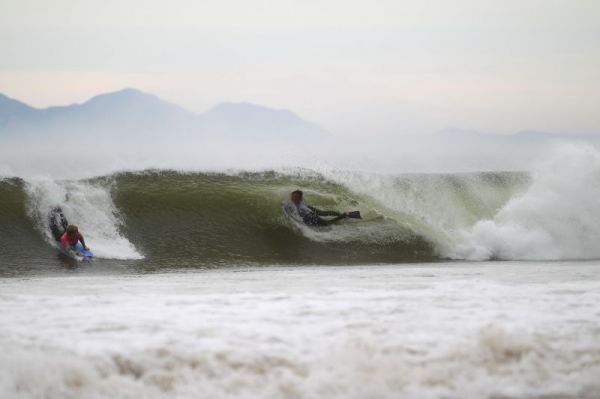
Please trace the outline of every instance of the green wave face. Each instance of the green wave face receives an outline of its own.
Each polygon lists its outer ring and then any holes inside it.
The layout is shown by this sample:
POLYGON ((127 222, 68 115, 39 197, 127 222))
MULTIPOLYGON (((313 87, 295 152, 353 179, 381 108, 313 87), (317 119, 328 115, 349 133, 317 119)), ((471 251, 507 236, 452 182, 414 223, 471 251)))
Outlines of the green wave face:
POLYGON ((53 249, 48 246, 43 237, 37 230, 33 220, 27 216, 27 198, 24 188, 24 182, 19 179, 0 180, 0 275, 14 273, 14 268, 25 269, 43 268, 48 260, 52 258, 53 249))
POLYGON ((99 267, 126 266, 148 271, 170 269, 238 265, 391 263, 431 261, 444 257, 444 247, 453 245, 453 236, 457 230, 491 215, 517 191, 526 185, 528 178, 517 174, 429 175, 384 176, 346 173, 319 174, 304 170, 288 172, 236 173, 181 173, 170 171, 150 171, 139 173, 124 173, 82 181, 24 181, 16 179, 0 181, 0 265, 0 272, 11 274, 13 268, 30 270, 62 262, 53 248, 45 216, 54 205, 61 205, 68 219, 79 226, 97 256, 93 264, 99 267), (360 210, 364 220, 345 220, 325 228, 311 228, 287 217, 281 209, 294 189, 303 189, 307 203, 319 208, 341 211, 360 210))
POLYGON ((319 177, 292 176, 276 174, 208 175, 165 173, 153 173, 141 175, 119 175, 113 194, 115 203, 124 215, 127 237, 150 259, 161 264, 176 267, 209 264, 251 263, 266 264, 324 263, 339 264, 373 262, 400 262, 434 258, 432 247, 426 240, 413 234, 401 225, 378 215, 376 211, 369 208, 366 202, 343 187, 319 177), (346 221, 329 228, 309 228, 289 219, 282 211, 282 204, 288 199, 289 193, 298 188, 303 188, 307 200, 317 207, 340 210, 359 209, 365 214, 365 220, 361 222, 346 221))

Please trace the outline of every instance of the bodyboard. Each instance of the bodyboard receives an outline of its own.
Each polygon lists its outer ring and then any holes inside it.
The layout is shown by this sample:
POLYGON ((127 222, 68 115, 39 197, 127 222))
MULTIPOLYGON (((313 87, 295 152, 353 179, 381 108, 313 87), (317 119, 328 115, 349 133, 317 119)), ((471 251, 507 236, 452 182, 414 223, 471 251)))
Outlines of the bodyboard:
POLYGON ((90 259, 93 257, 93 253, 89 250, 85 250, 80 242, 78 242, 75 246, 73 250, 67 250, 62 247, 63 246, 59 244, 59 250, 65 255, 73 259, 81 261, 82 260, 90 259), (83 256, 77 255, 77 251, 78 252, 83 254, 83 256))

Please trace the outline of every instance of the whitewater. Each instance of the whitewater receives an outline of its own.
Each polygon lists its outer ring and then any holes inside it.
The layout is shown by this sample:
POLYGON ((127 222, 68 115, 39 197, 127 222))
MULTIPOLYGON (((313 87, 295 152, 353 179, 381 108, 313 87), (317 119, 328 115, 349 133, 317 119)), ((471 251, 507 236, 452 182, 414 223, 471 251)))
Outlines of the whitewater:
POLYGON ((597 321, 600 314, 600 152, 593 146, 565 143, 541 157, 529 171, 474 171, 457 173, 405 172, 306 162, 276 165, 271 158, 265 165, 207 166, 170 162, 111 162, 73 169, 40 159, 38 164, 7 157, 0 161, 0 349, 0 397, 5 398, 389 398, 597 398, 600 394, 600 327, 597 321), (349 220, 327 229, 312 229, 286 218, 281 208, 292 190, 302 188, 308 202, 322 209, 361 210, 363 221, 349 220), (59 204, 70 221, 79 225, 96 258, 80 264, 59 254, 48 230, 47 213, 59 204))
POLYGON ((292 398, 369 398, 392 397, 438 398, 526 397, 541 398, 596 398, 599 391, 600 353, 597 318, 600 295, 600 265, 506 263, 499 266, 486 264, 330 267, 287 267, 219 269, 200 273, 178 273, 129 276, 56 276, 51 278, 5 279, 0 282, 2 310, 0 343, 2 347, 0 391, 3 398, 248 398, 269 397, 292 398))

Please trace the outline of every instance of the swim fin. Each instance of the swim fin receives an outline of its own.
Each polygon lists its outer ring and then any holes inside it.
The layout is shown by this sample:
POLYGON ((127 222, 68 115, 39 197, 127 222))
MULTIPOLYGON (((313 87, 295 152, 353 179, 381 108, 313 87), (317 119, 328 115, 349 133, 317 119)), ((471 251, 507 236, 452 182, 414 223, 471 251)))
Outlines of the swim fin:
POLYGON ((351 211, 353 212, 348 212, 347 215, 348 218, 361 219, 362 219, 360 212, 361 211, 351 211))

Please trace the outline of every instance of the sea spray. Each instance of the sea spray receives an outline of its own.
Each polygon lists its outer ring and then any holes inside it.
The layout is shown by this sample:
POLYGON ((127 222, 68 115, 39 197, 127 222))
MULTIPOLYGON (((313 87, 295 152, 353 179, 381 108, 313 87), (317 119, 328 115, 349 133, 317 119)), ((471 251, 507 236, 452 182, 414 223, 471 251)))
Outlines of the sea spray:
POLYGON ((51 209, 57 206, 61 207, 67 219, 71 223, 79 225, 88 245, 92 247, 97 257, 116 259, 141 259, 142 255, 135 248, 120 232, 121 220, 112 200, 109 187, 78 181, 56 181, 46 177, 28 181, 25 187, 28 198, 28 207, 29 215, 36 221, 41 233, 49 242, 53 243, 48 224, 48 215, 51 209))
POLYGON ((530 177, 527 173, 504 172, 487 172, 452 174, 416 174, 394 175, 340 171, 329 171, 324 175, 366 198, 387 218, 396 221, 435 244, 437 254, 441 257, 447 257, 458 245, 462 232, 470 228, 479 221, 492 218, 498 210, 512 198, 525 190, 530 182, 530 177))
POLYGON ((474 226, 461 234, 461 242, 450 254, 453 258, 481 260, 490 259, 549 260, 572 259, 600 259, 600 201, 600 152, 591 146, 583 145, 562 145, 555 147, 554 152, 538 165, 532 175, 532 183, 525 192, 512 198, 494 217, 478 221, 474 226))

